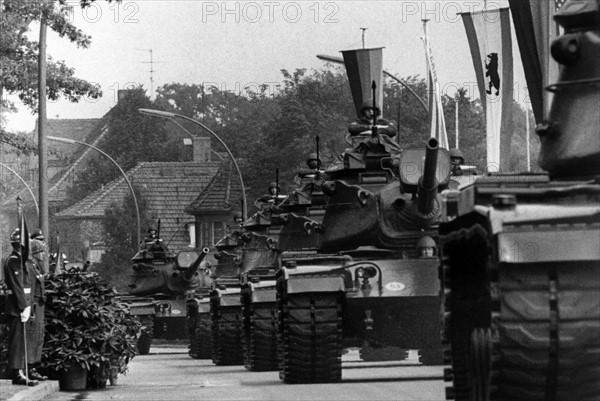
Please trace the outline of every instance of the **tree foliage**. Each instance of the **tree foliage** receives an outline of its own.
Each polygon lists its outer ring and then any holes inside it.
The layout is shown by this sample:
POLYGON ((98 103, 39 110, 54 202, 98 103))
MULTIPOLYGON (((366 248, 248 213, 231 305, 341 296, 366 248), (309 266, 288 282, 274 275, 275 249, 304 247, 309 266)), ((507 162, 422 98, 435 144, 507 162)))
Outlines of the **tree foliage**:
MULTIPOLYGON (((24 1, 20 0, 3 0, 0 4, 0 64, 0 110, 12 112, 16 111, 15 105, 6 98, 5 94, 15 94, 33 112, 37 112, 38 96, 38 63, 39 43, 28 38, 31 23, 43 20, 52 31, 74 43, 79 47, 88 48, 92 39, 69 21, 67 0, 24 1)), ((61 96, 72 102, 76 102, 83 97, 96 99, 102 95, 100 88, 82 79, 75 77, 74 69, 66 65, 64 61, 55 61, 48 55, 46 79, 48 100, 58 100, 61 96)), ((79 5, 85 8, 95 0, 82 0, 79 5)), ((4 140, 5 132, 0 132, 0 140, 4 140)))

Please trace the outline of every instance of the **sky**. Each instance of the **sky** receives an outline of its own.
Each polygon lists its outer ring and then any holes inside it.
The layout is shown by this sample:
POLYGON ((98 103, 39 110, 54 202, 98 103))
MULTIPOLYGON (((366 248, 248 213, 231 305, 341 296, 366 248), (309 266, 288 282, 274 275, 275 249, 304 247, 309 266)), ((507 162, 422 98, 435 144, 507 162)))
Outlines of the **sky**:
MULTIPOLYGON (((155 0, 122 0, 121 4, 97 0, 90 9, 82 10, 76 0, 68 0, 74 7, 70 17, 76 26, 92 37, 92 45, 86 49, 81 49, 53 32, 49 32, 47 52, 55 60, 62 60, 75 69, 75 76, 100 85, 103 95, 100 99, 83 99, 78 103, 70 103, 65 100, 47 103, 47 118, 100 118, 115 105, 117 90, 142 84, 151 97, 156 88, 168 83, 211 84, 237 93, 245 88, 265 84, 274 91, 282 79, 281 69, 292 71, 298 68, 322 69, 326 63, 316 58, 317 54, 341 56, 340 51, 362 47, 362 28, 367 28, 364 32, 366 47, 383 47, 383 68, 399 77, 427 74, 422 40, 424 18, 430 19, 427 28, 442 92, 452 95, 457 87, 467 87, 472 98, 478 97, 474 69, 462 20, 456 13, 508 6, 507 0, 467 1, 433 1, 241 1, 155 0)), ((12 130, 29 132, 34 129, 36 116, 22 107, 18 113, 8 116, 7 127, 12 130)), ((515 62, 515 80, 518 87, 525 87, 521 64, 515 62)), ((517 42, 513 39, 514 60, 519 61, 517 42)), ((523 101, 525 94, 515 90, 517 101, 523 101)), ((31 37, 36 39, 38 26, 32 25, 31 37)))

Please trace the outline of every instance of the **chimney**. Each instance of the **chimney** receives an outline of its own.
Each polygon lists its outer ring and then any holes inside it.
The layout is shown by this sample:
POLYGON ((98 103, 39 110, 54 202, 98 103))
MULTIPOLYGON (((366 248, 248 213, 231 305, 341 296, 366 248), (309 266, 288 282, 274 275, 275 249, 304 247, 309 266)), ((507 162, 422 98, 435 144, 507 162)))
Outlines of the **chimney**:
POLYGON ((193 137, 193 162, 207 162, 211 161, 211 137, 193 137))
POLYGON ((127 89, 121 89, 117 91, 117 97, 118 103, 121 103, 124 98, 131 92, 133 92, 133 90, 127 89))

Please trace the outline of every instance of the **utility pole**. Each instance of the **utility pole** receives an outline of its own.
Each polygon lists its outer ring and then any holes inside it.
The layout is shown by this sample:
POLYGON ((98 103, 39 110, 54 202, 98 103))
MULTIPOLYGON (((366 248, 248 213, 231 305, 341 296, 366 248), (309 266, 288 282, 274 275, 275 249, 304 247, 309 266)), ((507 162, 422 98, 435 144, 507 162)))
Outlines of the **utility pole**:
MULTIPOLYGON (((45 11, 46 1, 42 1, 40 21, 39 43, 38 64, 38 137, 39 167, 38 171, 39 175, 39 201, 40 205, 39 218, 39 225, 44 235, 50 239, 49 226, 48 188, 47 171, 47 160, 46 127, 47 123, 46 102, 47 93, 46 86, 46 72, 47 68, 46 61, 46 46, 47 28, 45 11)), ((48 260, 46 256, 44 263, 44 270, 48 272, 48 260)))
POLYGON ((458 150, 459 148, 459 102, 458 93, 457 96, 455 100, 455 135, 456 137, 455 146, 458 150))

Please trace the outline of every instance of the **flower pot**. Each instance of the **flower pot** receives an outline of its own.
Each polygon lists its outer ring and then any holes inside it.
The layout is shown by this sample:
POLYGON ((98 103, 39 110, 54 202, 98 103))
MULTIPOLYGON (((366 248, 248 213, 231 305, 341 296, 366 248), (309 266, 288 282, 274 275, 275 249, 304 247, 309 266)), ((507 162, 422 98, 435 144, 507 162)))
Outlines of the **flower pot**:
POLYGON ((78 391, 86 389, 87 377, 87 369, 78 365, 74 365, 68 369, 59 371, 59 387, 61 391, 78 391))

